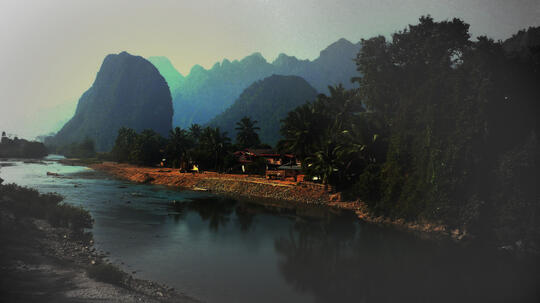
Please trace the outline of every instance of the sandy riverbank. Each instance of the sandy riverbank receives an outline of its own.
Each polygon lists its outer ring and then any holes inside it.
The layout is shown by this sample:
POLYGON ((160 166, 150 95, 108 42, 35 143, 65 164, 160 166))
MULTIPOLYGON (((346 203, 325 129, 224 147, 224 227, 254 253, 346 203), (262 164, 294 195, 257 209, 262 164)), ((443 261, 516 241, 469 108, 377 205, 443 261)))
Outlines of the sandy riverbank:
POLYGON ((257 176, 226 174, 220 174, 213 172, 207 172, 198 174, 188 173, 181 173, 177 170, 164 168, 141 167, 127 164, 119 164, 112 161, 89 165, 93 169, 105 172, 119 178, 135 182, 173 186, 194 190, 206 190, 211 192, 249 199, 261 199, 276 200, 295 203, 319 204, 334 208, 354 211, 361 220, 372 223, 393 226, 399 229, 415 232, 423 236, 439 236, 450 237, 456 240, 461 240, 468 236, 466 232, 458 229, 451 230, 442 224, 430 222, 407 222, 402 219, 394 219, 373 215, 362 201, 343 201, 340 193, 329 193, 323 185, 307 182, 296 182, 272 180, 268 180, 263 177, 257 176))

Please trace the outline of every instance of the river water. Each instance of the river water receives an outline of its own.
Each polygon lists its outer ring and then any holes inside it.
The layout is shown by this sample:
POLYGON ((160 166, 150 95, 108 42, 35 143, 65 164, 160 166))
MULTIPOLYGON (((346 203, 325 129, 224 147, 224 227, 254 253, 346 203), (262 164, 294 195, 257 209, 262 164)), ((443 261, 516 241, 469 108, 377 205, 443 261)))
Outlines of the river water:
POLYGON ((298 207, 294 209, 285 207, 267 206, 256 202, 236 201, 207 193, 184 191, 162 186, 135 184, 116 179, 84 167, 62 165, 49 159, 42 164, 13 161, 0 161, 0 176, 7 183, 14 183, 34 188, 42 192, 57 192, 65 197, 65 202, 81 206, 90 211, 95 221, 93 230, 96 248, 109 253, 108 259, 136 277, 165 283, 190 296, 206 302, 540 302, 540 268, 537 258, 517 258, 506 253, 474 247, 462 247, 446 241, 423 240, 411 234, 363 223, 347 212, 330 211, 320 207, 298 207), (47 176, 47 172, 59 173, 60 177, 47 176))

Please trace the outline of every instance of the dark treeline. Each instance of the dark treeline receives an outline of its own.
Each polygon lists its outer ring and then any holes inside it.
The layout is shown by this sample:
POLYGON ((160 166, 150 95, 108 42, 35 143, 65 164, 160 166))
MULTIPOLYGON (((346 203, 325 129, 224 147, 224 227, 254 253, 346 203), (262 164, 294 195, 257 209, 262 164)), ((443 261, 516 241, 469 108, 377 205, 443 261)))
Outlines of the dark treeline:
POLYGON ((431 17, 422 17, 417 24, 395 33, 390 41, 381 36, 362 41, 364 47, 355 60, 361 76, 352 80, 360 84, 359 90, 346 90, 341 87, 333 87, 329 96, 320 95, 317 100, 297 108, 283 120, 280 149, 296 153, 302 160, 304 170, 354 197, 360 197, 375 213, 414 220, 423 219, 441 222, 477 233, 488 234, 500 241, 540 239, 539 198, 537 187, 540 174, 540 147, 538 139, 540 48, 527 45, 540 35, 539 29, 523 30, 503 44, 481 36, 474 42, 469 35, 469 25, 457 19, 435 23, 431 17))
POLYGON ((118 162, 125 162, 142 165, 155 165, 166 159, 165 166, 190 170, 195 165, 202 170, 212 170, 221 172, 234 170, 236 162, 232 153, 238 149, 253 147, 263 147, 256 132, 257 128, 256 122, 245 116, 237 125, 238 132, 235 145, 231 144, 231 139, 218 128, 208 127, 202 128, 199 124, 194 124, 187 130, 177 127, 169 132, 169 138, 164 138, 152 130, 145 130, 138 134, 131 128, 120 128, 114 147, 111 153, 111 157, 118 162))
POLYGON ((48 152, 47 149, 43 143, 34 141, 30 141, 16 137, 12 138, 8 137, 5 132, 2 132, 2 136, 0 140, 0 158, 41 158, 47 156, 48 152))
POLYGON ((45 143, 51 153, 63 155, 68 158, 79 158, 86 159, 101 156, 96 153, 94 140, 88 137, 86 137, 83 141, 79 142, 73 142, 69 144, 59 146, 51 143, 50 141, 50 137, 45 138, 45 143))

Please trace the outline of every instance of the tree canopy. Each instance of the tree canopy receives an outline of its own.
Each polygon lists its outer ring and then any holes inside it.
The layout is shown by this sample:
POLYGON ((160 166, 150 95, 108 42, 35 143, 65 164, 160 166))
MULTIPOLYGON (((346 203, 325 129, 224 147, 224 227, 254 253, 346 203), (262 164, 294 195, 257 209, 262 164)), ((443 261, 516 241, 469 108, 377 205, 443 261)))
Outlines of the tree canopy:
POLYGON ((500 239, 522 236, 540 235, 538 212, 540 205, 532 182, 540 178, 538 126, 540 92, 537 88, 540 73, 539 62, 540 47, 537 38, 540 31, 533 29, 521 32, 504 43, 481 37, 471 40, 468 24, 458 19, 437 22, 425 15, 419 22, 393 34, 390 40, 380 36, 362 41, 362 50, 355 59, 360 76, 352 80, 360 85, 358 90, 345 90, 339 86, 331 88, 329 96, 321 95, 313 102, 297 107, 282 121, 280 149, 295 153, 300 157, 305 172, 367 203, 374 212, 394 217, 435 221, 470 230, 490 230, 500 239))
POLYGON ((240 121, 236 123, 237 127, 234 129, 237 130, 236 141, 240 148, 244 148, 255 147, 261 144, 257 131, 261 129, 256 126, 258 120, 251 120, 251 117, 244 116, 240 121))

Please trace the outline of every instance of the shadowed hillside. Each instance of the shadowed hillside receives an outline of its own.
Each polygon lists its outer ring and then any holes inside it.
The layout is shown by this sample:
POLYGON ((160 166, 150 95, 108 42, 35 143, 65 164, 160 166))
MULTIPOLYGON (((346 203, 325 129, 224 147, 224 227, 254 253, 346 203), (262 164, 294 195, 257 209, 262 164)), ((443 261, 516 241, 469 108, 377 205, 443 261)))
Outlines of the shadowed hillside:
POLYGON ((140 131, 146 129, 151 129, 165 136, 171 128, 171 124, 173 112, 170 93, 166 81, 152 64, 142 57, 130 55, 126 51, 116 55, 109 55, 105 58, 93 84, 80 98, 75 115, 57 134, 51 141, 56 145, 64 145, 89 138, 95 141, 96 151, 107 151, 112 148, 119 128, 128 127, 140 131))
POLYGON ((256 82, 243 91, 239 98, 235 101, 233 105, 224 112, 211 120, 210 125, 219 127, 228 133, 233 139, 236 135, 235 125, 242 117, 247 116, 258 121, 257 125, 261 128, 259 134, 262 142, 274 145, 280 139, 280 120, 286 117, 287 113, 297 107, 309 101, 314 100, 317 94, 316 90, 303 79, 297 76, 288 76, 272 75, 272 76, 256 82))

